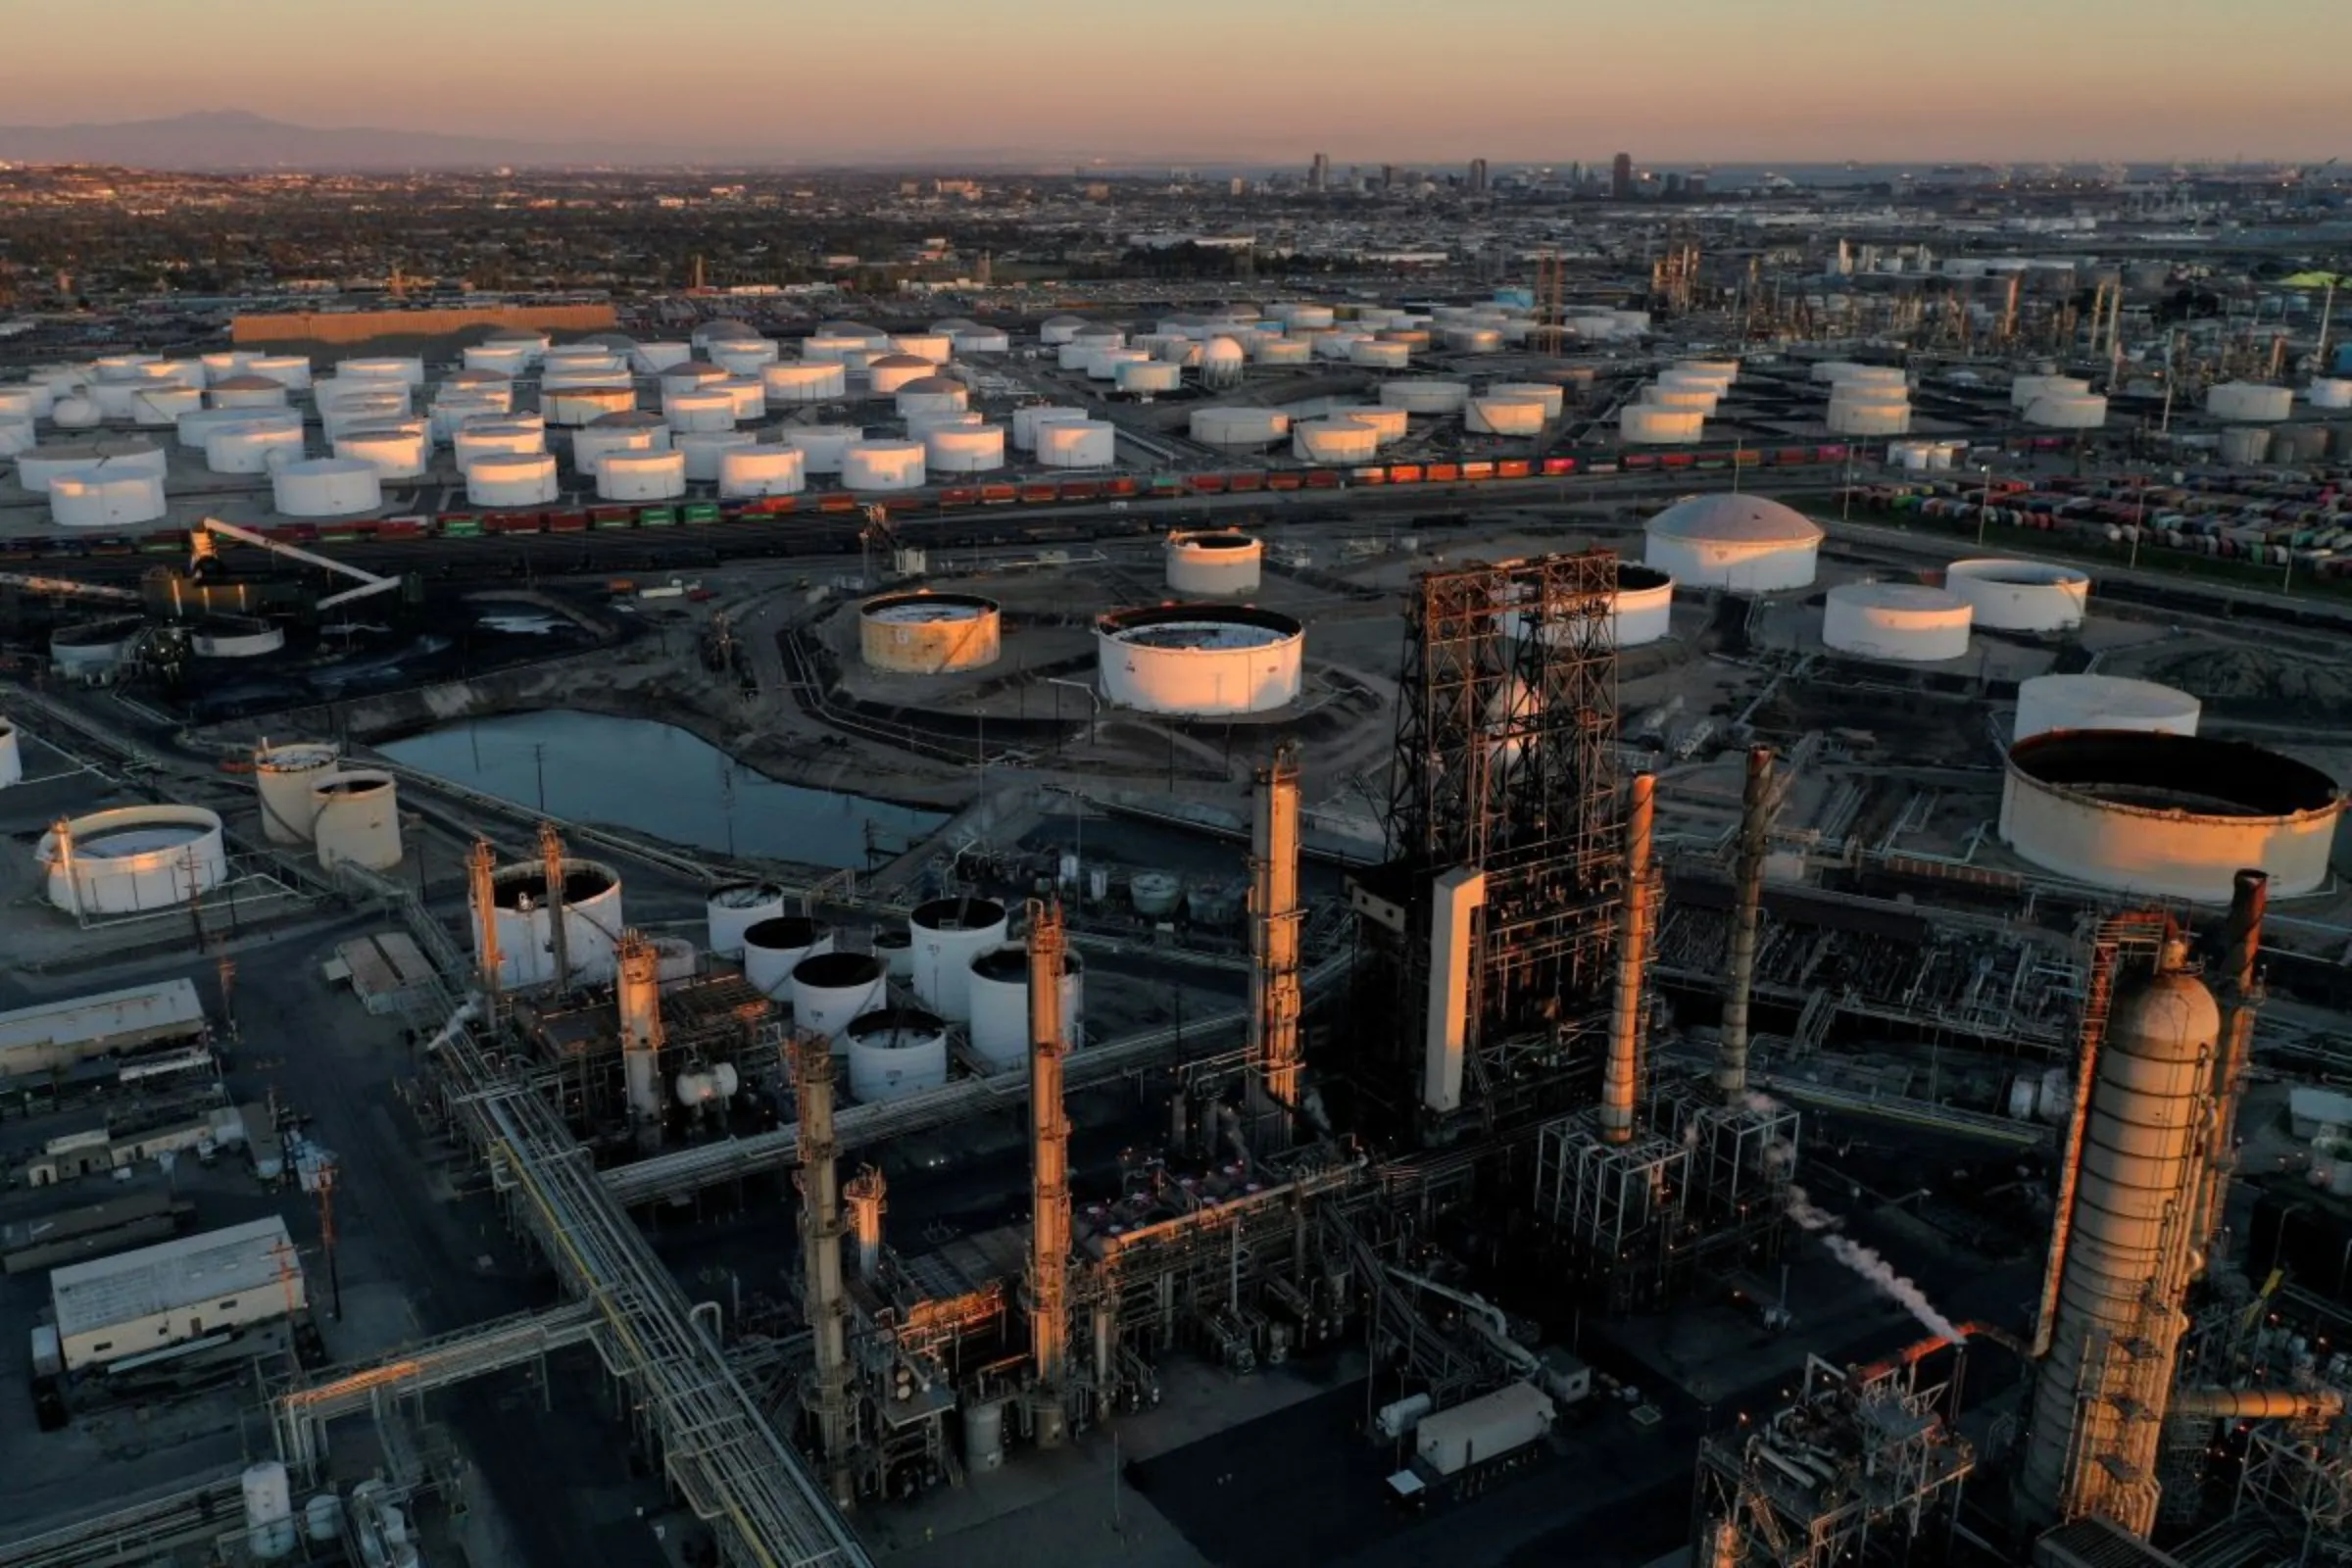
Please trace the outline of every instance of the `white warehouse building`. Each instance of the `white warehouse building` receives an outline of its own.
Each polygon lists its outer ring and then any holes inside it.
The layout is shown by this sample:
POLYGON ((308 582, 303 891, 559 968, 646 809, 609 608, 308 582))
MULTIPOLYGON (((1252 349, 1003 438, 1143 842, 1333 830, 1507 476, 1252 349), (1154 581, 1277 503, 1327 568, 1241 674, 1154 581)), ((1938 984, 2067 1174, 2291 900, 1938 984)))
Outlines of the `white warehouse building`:
POLYGON ((52 1302, 64 1368, 70 1373, 166 1350, 219 1334, 286 1318, 308 1305, 299 1256, 282 1218, 273 1216, 54 1269, 51 1275, 52 1302))

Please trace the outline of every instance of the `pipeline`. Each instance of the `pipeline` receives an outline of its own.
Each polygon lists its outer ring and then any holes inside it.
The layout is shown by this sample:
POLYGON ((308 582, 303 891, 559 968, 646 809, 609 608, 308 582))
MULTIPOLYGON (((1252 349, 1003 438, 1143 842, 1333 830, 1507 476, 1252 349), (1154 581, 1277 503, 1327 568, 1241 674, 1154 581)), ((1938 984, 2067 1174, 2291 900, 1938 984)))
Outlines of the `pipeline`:
POLYGON ((1773 751, 1759 745, 1748 752, 1737 867, 1738 893, 1731 934, 1728 982, 1722 1011, 1718 1058, 1714 1082, 1727 1103, 1740 1104, 1747 1091, 1748 1018, 1757 945, 1773 769, 1773 751))
POLYGON ((2226 967, 2230 983, 2224 1028, 2214 1068, 2211 1129, 2197 1213, 2201 1224, 2197 1246, 2208 1269, 2213 1265, 2223 1230, 2234 1167, 2237 1116, 2251 1056, 2253 1034, 2261 998, 2258 964, 2267 902, 2268 874, 2258 869, 2241 869, 2235 875, 2232 902, 2228 919, 2226 967))
POLYGON ((1600 1129, 1605 1143, 1624 1144, 1632 1141, 1641 1059, 1644 1004, 1643 982, 1649 937, 1651 858, 1655 775, 1642 772, 1632 780, 1627 825, 1627 859, 1618 925, 1618 952, 1610 1042, 1600 1111, 1600 1129))
POLYGON ((2333 1390, 2247 1389, 2195 1388, 2177 1391, 2169 1406, 2168 1415, 2186 1420, 2255 1420, 2276 1419, 2315 1424, 2336 1421, 2344 1412, 2344 1397, 2333 1390))

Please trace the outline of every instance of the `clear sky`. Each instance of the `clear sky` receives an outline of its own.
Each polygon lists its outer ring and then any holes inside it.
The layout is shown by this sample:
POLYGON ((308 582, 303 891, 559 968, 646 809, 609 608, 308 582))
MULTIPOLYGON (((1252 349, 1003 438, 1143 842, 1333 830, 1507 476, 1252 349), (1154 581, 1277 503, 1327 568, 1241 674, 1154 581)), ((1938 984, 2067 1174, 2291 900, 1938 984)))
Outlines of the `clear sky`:
POLYGON ((113 122, 226 108, 319 125, 375 125, 637 147, 740 148, 811 161, 955 152, 1296 163, 1322 149, 1338 163, 1592 160, 1623 147, 1652 163, 2352 156, 2352 0, 17 0, 0 122, 113 122))

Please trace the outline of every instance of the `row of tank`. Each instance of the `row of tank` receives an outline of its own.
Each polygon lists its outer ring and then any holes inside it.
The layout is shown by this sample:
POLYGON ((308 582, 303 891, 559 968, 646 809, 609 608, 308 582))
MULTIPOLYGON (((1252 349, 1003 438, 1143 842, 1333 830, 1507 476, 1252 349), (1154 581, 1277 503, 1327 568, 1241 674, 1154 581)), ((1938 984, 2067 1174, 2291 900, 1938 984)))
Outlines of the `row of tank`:
POLYGON ((1739 374, 1738 361, 1681 360, 1644 384, 1620 411, 1620 438, 1628 445, 1657 445, 1695 442, 1701 438, 1705 420, 1712 416, 1739 374))
POLYGON ((1264 448, 1289 437, 1293 456, 1305 463, 1350 463, 1364 461, 1405 437, 1411 417, 1458 417, 1468 433, 1531 438, 1558 418, 1565 405, 1567 386, 1553 381, 1496 381, 1476 389, 1467 381, 1432 377, 1391 379, 1380 384, 1377 404, 1325 401, 1288 408, 1214 405, 1194 410, 1189 420, 1189 437, 1204 445, 1237 450, 1264 448))

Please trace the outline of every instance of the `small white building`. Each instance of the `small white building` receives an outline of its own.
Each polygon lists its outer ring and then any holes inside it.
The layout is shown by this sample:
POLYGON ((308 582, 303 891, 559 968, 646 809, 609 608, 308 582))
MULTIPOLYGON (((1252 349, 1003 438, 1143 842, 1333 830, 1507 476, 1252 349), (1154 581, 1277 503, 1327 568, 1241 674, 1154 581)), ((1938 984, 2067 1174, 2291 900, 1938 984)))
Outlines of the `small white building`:
POLYGON ((64 1367, 70 1374, 166 1350, 222 1332, 290 1317, 308 1305, 300 1259, 283 1219, 274 1216, 56 1269, 51 1276, 52 1301, 64 1367))

